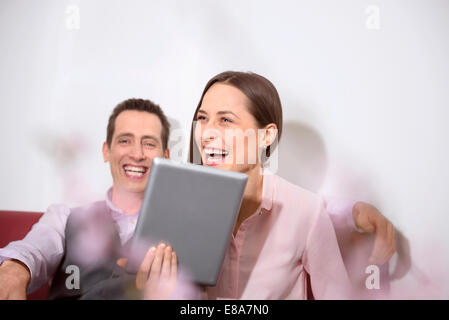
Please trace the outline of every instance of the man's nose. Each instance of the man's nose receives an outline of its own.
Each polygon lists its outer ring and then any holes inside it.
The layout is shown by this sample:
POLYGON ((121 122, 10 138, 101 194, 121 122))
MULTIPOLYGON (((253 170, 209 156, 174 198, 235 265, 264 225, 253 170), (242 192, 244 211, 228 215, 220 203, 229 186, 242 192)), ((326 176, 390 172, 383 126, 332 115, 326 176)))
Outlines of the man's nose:
POLYGON ((143 145, 141 144, 136 144, 132 149, 130 156, 136 160, 139 161, 144 160, 146 157, 143 149, 143 145))

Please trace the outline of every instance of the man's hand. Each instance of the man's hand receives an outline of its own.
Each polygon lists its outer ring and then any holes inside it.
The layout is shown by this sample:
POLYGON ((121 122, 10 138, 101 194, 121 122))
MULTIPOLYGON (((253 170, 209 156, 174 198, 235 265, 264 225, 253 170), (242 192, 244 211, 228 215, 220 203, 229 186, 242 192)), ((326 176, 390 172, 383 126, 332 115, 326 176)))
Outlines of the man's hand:
MULTIPOLYGON (((157 248, 153 247, 148 250, 136 276, 136 286, 138 290, 144 290, 144 299, 154 300, 169 299, 176 286, 177 272, 177 258, 176 254, 171 247, 161 243, 157 248)), ((119 266, 124 268, 126 265, 127 259, 123 258, 116 261, 119 266)))
POLYGON ((358 202, 354 205, 352 213, 356 227, 366 232, 370 233, 375 232, 375 240, 373 249, 368 263, 381 265, 387 262, 392 257, 396 250, 394 225, 387 219, 373 206, 367 203, 362 202, 358 202))
POLYGON ((17 260, 5 260, 0 266, 0 300, 26 300, 26 289, 28 284, 30 280, 30 273, 28 268, 21 262, 17 260))

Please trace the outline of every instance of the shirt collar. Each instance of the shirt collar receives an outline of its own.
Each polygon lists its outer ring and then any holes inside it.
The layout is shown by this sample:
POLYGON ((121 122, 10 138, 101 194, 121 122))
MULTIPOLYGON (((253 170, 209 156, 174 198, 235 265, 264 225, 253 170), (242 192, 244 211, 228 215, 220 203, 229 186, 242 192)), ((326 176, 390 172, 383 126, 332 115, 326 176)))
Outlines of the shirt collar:
POLYGON ((108 207, 111 211, 111 216, 112 214, 113 218, 117 218, 125 216, 129 217, 132 216, 136 215, 138 212, 134 214, 127 214, 122 210, 114 205, 112 202, 112 187, 110 187, 107 191, 105 200, 108 207))
MULTIPOLYGON (((262 177, 263 177, 263 184, 262 199, 260 207, 260 210, 266 213, 271 213, 273 204, 273 197, 274 189, 273 191, 274 179, 274 174, 267 170, 264 170, 262 177)), ((116 207, 112 202, 112 186, 106 191, 106 204, 111 210, 112 215, 117 217, 125 215, 126 216, 130 216, 119 208, 116 207)))

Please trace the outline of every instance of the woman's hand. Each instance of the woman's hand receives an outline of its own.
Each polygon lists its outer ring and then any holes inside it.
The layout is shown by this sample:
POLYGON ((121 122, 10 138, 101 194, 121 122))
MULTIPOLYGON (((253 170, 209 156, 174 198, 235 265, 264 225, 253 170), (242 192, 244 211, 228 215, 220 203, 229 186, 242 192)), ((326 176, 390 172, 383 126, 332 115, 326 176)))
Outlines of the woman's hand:
MULTIPOLYGON (((176 254, 171 247, 163 243, 160 243, 157 248, 153 247, 148 250, 141 264, 136 277, 136 286, 138 290, 144 290, 144 299, 153 300, 169 299, 174 291, 176 286, 177 274, 177 258, 176 254)), ((123 258, 117 261, 117 264, 121 267, 125 267, 127 259, 123 258)))

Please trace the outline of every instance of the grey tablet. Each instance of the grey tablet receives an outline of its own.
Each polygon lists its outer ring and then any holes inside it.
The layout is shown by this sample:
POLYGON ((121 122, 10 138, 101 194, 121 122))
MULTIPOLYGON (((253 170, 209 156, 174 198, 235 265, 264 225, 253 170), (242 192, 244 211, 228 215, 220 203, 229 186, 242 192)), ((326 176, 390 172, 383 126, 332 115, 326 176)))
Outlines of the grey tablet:
POLYGON ((216 284, 222 262, 229 243, 235 222, 237 217, 248 178, 246 174, 229 171, 187 163, 180 163, 156 157, 153 161, 136 228, 131 244, 131 254, 127 266, 127 272, 137 272, 145 254, 146 250, 162 241, 172 246, 177 254, 180 267, 187 271, 195 283, 212 286, 216 284))

